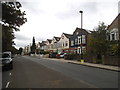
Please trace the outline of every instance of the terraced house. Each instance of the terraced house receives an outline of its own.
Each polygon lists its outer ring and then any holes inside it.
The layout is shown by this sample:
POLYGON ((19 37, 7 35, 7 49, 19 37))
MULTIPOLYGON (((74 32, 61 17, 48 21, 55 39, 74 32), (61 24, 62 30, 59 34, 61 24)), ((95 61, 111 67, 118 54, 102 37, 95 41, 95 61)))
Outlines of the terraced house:
POLYGON ((58 53, 63 52, 64 52, 68 49, 70 48, 70 43, 69 45, 70 41, 70 37, 73 36, 71 34, 63 33, 62 34, 58 43, 58 53))
POLYGON ((87 30, 78 28, 76 28, 76 29, 73 33, 73 34, 70 38, 70 47, 69 51, 74 53, 81 54, 81 49, 82 49, 83 53, 85 53, 87 49, 88 43, 88 34, 89 34, 87 30), (82 36, 82 40, 81 38, 82 36), (82 47, 82 48, 81 48, 81 47, 82 47))
POLYGON ((59 47, 58 42, 60 39, 60 37, 55 37, 55 36, 52 38, 51 45, 50 47, 52 48, 48 51, 54 52, 58 52, 58 45, 59 47))

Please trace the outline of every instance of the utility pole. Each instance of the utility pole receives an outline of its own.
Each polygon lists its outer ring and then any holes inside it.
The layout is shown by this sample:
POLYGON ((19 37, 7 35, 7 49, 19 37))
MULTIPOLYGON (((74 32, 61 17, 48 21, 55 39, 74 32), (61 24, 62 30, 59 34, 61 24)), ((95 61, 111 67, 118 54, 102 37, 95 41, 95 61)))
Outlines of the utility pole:
MULTIPOLYGON (((82 33, 81 35, 81 45, 80 43, 81 49, 81 63, 83 63, 84 62, 83 58, 82 45, 82 33)), ((80 14, 81 12, 81 29, 82 31, 83 23, 83 11, 79 11, 80 14)))

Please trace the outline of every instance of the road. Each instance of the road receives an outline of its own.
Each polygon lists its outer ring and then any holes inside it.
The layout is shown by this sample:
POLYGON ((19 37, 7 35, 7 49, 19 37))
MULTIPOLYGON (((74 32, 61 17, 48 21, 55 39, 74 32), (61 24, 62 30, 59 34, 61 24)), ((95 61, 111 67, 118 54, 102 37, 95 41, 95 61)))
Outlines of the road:
POLYGON ((14 58, 14 69, 9 71, 4 71, 2 74, 3 78, 2 83, 3 81, 2 87, 5 88, 118 88, 118 72, 107 70, 96 68, 89 67, 80 65, 73 64, 65 62, 57 61, 54 60, 40 59, 27 56, 20 56, 14 58))

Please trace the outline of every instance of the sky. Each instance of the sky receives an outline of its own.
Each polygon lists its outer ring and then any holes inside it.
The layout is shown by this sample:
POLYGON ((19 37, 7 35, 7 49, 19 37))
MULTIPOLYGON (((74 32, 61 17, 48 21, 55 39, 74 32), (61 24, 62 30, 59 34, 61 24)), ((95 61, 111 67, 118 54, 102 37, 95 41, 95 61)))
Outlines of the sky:
POLYGON ((16 32, 15 33, 15 37, 16 37, 14 41, 16 43, 15 47, 19 49, 19 47, 24 47, 32 43, 32 39, 34 35, 36 43, 44 40, 51 39, 54 37, 52 36, 60 37, 63 32, 66 33, 71 34, 75 31, 76 27, 80 28, 81 26, 81 15, 79 12, 81 9, 83 12, 83 28, 87 30, 92 30, 98 26, 100 20, 101 22, 103 21, 106 25, 110 25, 115 18, 117 17, 118 13, 118 4, 119 0, 18 0, 22 5, 22 6, 21 10, 26 12, 26 15, 27 21, 25 24, 20 27, 20 31, 16 32))

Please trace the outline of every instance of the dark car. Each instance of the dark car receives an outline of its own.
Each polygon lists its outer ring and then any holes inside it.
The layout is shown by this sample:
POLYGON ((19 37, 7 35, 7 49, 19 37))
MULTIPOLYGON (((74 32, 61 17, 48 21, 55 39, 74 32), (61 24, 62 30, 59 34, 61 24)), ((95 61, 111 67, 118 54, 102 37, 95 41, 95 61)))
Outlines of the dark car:
POLYGON ((55 52, 53 52, 49 54, 49 58, 56 58, 57 53, 55 52))
POLYGON ((1 56, 2 66, 2 70, 8 70, 13 69, 13 61, 11 57, 11 52, 4 52, 4 54, 3 52, 1 56))

